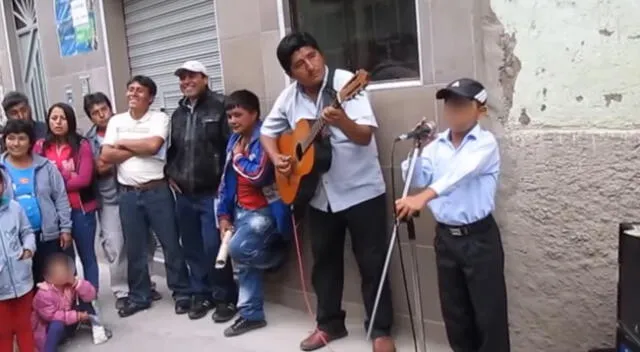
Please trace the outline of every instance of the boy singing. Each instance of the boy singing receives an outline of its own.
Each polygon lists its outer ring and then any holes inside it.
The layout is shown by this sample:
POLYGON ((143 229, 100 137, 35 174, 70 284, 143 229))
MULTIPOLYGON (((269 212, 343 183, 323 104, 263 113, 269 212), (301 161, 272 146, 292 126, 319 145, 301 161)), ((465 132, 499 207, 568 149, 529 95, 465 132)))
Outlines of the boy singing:
MULTIPOLYGON (((412 186, 422 188, 421 192, 395 201, 399 219, 411 216, 428 204, 437 223, 434 242, 442 313, 450 345, 454 352, 510 352, 507 310, 507 301, 504 274, 504 256, 499 229, 492 215, 495 205, 495 196, 500 167, 500 158, 497 141, 491 132, 484 130, 477 121, 486 114, 487 91, 479 82, 469 79, 458 79, 436 93, 436 98, 444 100, 444 115, 449 129, 434 137, 429 137, 422 141, 425 147, 416 163, 412 186)), ((403 176, 407 177, 409 159, 402 162, 403 176)))

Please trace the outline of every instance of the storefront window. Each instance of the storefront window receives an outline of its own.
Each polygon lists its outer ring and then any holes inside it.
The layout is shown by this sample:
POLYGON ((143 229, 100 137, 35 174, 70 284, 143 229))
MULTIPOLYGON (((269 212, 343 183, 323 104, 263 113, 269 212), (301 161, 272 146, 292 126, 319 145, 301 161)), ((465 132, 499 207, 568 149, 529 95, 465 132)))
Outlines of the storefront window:
POLYGON ((362 68, 370 72, 373 81, 382 81, 415 80, 420 78, 416 20, 416 0, 289 0, 292 24, 296 30, 309 32, 317 39, 329 66, 337 68, 345 68, 353 71, 362 68))

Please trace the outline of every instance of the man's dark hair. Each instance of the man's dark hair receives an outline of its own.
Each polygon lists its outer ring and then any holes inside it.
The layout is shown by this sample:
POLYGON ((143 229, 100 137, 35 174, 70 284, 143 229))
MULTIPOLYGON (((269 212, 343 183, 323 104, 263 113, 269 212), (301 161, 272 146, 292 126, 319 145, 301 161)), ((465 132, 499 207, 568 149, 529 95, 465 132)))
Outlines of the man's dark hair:
POLYGON ((306 32, 294 32, 285 36, 280 42, 277 48, 277 57, 281 66, 287 74, 291 74, 292 55, 298 50, 304 47, 310 47, 320 52, 321 51, 315 38, 310 34, 306 32))
POLYGON ((112 112, 113 111, 112 104, 108 97, 104 93, 100 92, 91 93, 84 96, 83 103, 83 108, 88 118, 91 119, 91 115, 90 111, 95 105, 102 104, 106 104, 112 112))
POLYGON ((35 144, 35 138, 34 122, 32 121, 23 120, 9 119, 6 124, 2 130, 3 135, 2 138, 4 145, 6 145, 6 140, 8 135, 13 134, 19 134, 23 133, 27 135, 31 146, 35 144))
POLYGON ((156 84, 150 77, 142 75, 137 75, 133 77, 128 81, 126 86, 128 87, 133 83, 135 82, 145 87, 149 90, 150 96, 155 97, 157 93, 157 86, 156 84))
POLYGON ((260 105, 259 98, 252 92, 248 90, 238 90, 230 94, 225 100, 225 110, 228 111, 238 107, 246 110, 250 112, 256 112, 259 119, 260 117, 260 105))
POLYGON ((72 149, 73 157, 79 154, 80 144, 83 138, 77 131, 77 119, 73 108, 68 104, 59 102, 52 105, 48 110, 46 118, 47 131, 43 146, 43 150, 45 150, 55 143, 57 137, 54 134, 51 130, 50 124, 50 120, 53 109, 58 108, 62 110, 65 116, 68 127, 68 131, 66 137, 66 141, 72 149))
POLYGON ((29 105, 29 100, 27 96, 23 93, 15 91, 11 91, 5 95, 2 101, 2 106, 5 113, 10 109, 15 106, 22 103, 29 105))

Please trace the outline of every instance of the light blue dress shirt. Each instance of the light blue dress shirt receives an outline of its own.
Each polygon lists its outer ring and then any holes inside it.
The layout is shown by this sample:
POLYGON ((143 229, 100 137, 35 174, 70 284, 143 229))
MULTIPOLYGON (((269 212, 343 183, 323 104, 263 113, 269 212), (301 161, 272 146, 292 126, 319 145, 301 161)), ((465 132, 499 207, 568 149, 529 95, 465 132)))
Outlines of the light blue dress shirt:
MULTIPOLYGON (((449 225, 456 226, 469 224, 485 218, 495 210, 495 197, 500 169, 500 157, 497 141, 491 132, 485 130, 478 124, 465 136, 461 144, 456 149, 449 139, 450 130, 440 133, 433 142, 426 146, 416 161, 411 187, 418 188, 431 188, 438 194, 437 198, 428 203, 436 221, 449 225)), ((401 165, 403 178, 406 182, 410 159, 406 159, 401 165)))

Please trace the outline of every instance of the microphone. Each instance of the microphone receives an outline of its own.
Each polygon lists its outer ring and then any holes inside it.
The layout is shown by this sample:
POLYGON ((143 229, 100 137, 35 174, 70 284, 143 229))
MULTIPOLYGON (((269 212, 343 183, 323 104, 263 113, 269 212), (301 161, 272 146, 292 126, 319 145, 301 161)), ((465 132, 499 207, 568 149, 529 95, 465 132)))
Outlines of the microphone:
POLYGON ((221 269, 225 267, 228 257, 229 253, 228 252, 228 248, 229 242, 234 232, 227 230, 224 234, 218 254, 216 258, 215 265, 215 269, 221 269))
POLYGON ((430 134, 437 129, 435 123, 431 121, 427 122, 423 118, 423 121, 411 131, 407 133, 401 134, 400 136, 396 137, 395 141, 400 141, 409 139, 420 138, 430 134))

